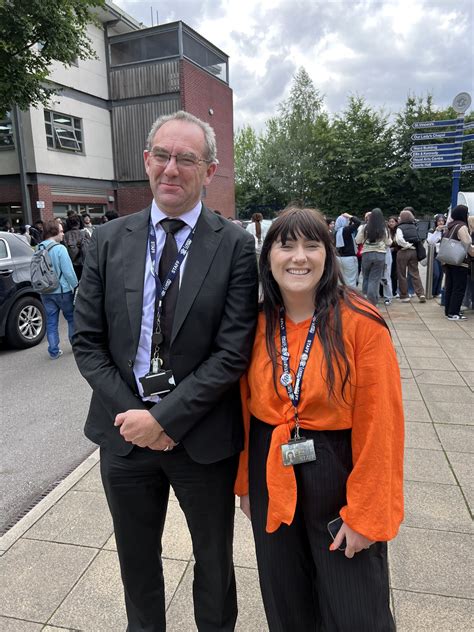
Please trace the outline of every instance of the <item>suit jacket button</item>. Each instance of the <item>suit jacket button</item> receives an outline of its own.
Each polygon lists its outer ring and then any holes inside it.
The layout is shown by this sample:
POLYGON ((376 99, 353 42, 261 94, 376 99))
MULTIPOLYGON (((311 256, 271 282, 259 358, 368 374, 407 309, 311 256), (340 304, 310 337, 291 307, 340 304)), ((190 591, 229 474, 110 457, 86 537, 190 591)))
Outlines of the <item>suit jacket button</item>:
POLYGON ((129 360, 128 362, 128 366, 129 368, 133 368, 134 364, 134 361, 133 360, 129 360))

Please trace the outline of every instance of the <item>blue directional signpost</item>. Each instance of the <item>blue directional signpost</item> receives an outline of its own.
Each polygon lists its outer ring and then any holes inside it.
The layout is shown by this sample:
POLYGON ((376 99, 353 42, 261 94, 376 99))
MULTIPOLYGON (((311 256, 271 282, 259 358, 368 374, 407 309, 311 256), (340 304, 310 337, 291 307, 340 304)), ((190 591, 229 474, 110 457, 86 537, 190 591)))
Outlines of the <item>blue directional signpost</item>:
POLYGON ((413 129, 434 130, 426 133, 416 133, 411 136, 413 141, 424 141, 433 140, 440 141, 445 139, 449 141, 437 144, 428 144, 412 145, 410 165, 414 169, 439 168, 451 168, 453 173, 451 200, 451 207, 456 206, 461 172, 474 170, 474 164, 462 164, 463 143, 474 140, 474 134, 464 134, 466 130, 474 129, 474 122, 464 123, 464 115, 471 103, 471 96, 464 92, 458 94, 453 101, 453 109, 460 115, 455 119, 436 121, 425 121, 412 124, 413 129), (454 130, 445 130, 446 127, 454 127, 454 130))

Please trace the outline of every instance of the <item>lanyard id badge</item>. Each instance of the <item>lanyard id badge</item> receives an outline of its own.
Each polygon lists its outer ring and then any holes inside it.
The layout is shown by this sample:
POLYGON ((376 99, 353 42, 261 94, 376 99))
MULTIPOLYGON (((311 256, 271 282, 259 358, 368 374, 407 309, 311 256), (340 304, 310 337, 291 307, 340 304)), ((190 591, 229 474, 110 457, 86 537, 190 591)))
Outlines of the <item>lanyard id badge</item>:
POLYGON ((139 379, 143 389, 144 396, 148 397, 157 396, 163 396, 173 390, 176 384, 174 376, 171 370, 162 369, 163 360, 160 356, 160 347, 164 340, 161 328, 161 313, 163 300, 169 287, 178 275, 180 267, 186 256, 192 243, 196 227, 192 229, 188 237, 178 253, 177 259, 169 271, 162 285, 157 270, 156 237, 154 227, 150 223, 149 236, 149 248, 152 265, 152 273, 154 277, 156 297, 155 306, 155 318, 151 340, 152 346, 149 372, 139 379))
POLYGON ((280 327, 281 353, 283 372, 280 378, 280 382, 286 389, 290 400, 294 408, 295 430, 294 437, 286 443, 281 445, 283 465, 288 466, 296 465, 309 462, 316 460, 316 456, 313 439, 308 439, 300 434, 300 427, 298 413, 298 406, 300 398, 302 382, 304 373, 314 339, 317 320, 316 311, 313 315, 297 371, 294 386, 289 364, 289 354, 286 330, 286 325, 284 308, 280 308, 280 327))

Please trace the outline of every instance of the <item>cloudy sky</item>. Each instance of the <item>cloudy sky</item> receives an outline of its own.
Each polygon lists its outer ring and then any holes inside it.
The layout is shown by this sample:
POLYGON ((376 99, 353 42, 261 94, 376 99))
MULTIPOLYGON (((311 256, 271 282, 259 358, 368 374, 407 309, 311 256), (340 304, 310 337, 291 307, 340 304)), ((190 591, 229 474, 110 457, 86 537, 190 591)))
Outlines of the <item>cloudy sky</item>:
POLYGON ((461 91, 468 91, 474 99, 474 0, 144 0, 114 0, 116 4, 146 26, 151 26, 151 8, 155 25, 157 10, 160 23, 182 20, 230 56, 229 65, 230 85, 234 92, 234 114, 235 128, 247 123, 260 130, 266 120, 277 112, 277 105, 286 98, 294 75, 300 66, 304 66, 321 94, 325 95, 325 107, 331 114, 343 110, 349 94, 362 95, 373 107, 382 107, 388 112, 396 112, 402 107, 408 94, 425 95, 432 92, 436 107, 443 108, 451 104, 453 97, 461 91))

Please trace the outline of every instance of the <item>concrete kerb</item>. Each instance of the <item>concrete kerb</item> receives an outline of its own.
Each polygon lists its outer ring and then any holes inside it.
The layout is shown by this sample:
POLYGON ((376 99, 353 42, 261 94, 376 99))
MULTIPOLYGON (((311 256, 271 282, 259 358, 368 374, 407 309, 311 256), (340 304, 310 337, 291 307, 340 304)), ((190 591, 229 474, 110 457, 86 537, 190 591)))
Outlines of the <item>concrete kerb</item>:
POLYGON ((0 538, 0 555, 3 555, 19 539, 81 479, 99 462, 99 448, 88 457, 55 488, 10 529, 0 538))

